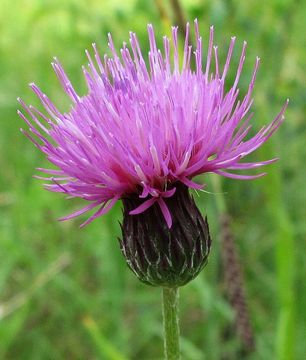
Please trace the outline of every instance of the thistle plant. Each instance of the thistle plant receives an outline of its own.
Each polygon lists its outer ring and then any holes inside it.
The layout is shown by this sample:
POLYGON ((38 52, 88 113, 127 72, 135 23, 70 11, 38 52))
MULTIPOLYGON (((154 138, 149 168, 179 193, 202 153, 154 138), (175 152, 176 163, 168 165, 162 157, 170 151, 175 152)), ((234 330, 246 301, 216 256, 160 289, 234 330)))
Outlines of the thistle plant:
POLYGON ((116 50, 110 34, 108 38, 111 56, 100 57, 97 46, 93 43, 93 55, 86 51, 89 63, 83 70, 88 90, 86 95, 80 96, 73 87, 59 61, 55 59, 52 66, 65 92, 71 98, 72 108, 68 113, 61 113, 48 97, 34 84, 29 85, 44 106, 44 112, 18 99, 25 112, 17 111, 30 129, 24 133, 55 167, 37 169, 48 176, 36 176, 46 181, 45 187, 50 191, 64 193, 70 197, 83 199, 87 204, 79 210, 61 219, 68 220, 94 209, 93 213, 81 226, 86 225, 111 209, 117 201, 122 200, 123 206, 122 236, 120 246, 128 266, 141 281, 150 285, 162 287, 165 343, 165 359, 180 359, 178 316, 178 288, 195 278, 206 264, 211 244, 207 219, 202 217, 188 189, 202 189, 204 185, 196 183, 193 178, 200 174, 213 173, 226 177, 245 180, 261 177, 264 173, 250 175, 238 174, 232 171, 253 169, 272 163, 277 159, 254 162, 241 162, 245 157, 260 147, 278 128, 283 120, 287 102, 273 121, 251 136, 251 119, 252 93, 260 60, 256 58, 255 65, 246 94, 240 98, 238 85, 245 59, 246 45, 244 41, 235 78, 230 88, 226 81, 235 44, 235 37, 231 38, 224 66, 219 65, 218 47, 214 45, 214 28, 210 28, 206 60, 203 64, 202 39, 199 32, 198 21, 194 21, 195 49, 190 44, 190 25, 186 25, 183 58, 179 59, 178 38, 178 28, 173 26, 171 39, 163 36, 162 51, 156 44, 153 26, 148 24, 148 34, 150 50, 147 57, 143 56, 136 34, 131 31, 128 46, 125 42, 120 51, 116 50))

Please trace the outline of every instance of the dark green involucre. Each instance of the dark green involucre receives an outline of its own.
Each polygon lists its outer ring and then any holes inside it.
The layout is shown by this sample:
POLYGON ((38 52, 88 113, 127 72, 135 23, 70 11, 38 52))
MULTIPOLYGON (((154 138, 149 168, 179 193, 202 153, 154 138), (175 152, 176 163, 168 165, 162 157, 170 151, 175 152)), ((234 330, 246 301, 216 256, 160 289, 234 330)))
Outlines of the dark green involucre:
POLYGON ((169 230, 158 204, 156 203, 144 212, 137 215, 129 215, 129 212, 144 202, 136 194, 123 199, 124 208, 123 213, 122 238, 120 241, 121 249, 129 267, 141 281, 152 286, 175 287, 184 285, 196 277, 206 264, 211 244, 207 218, 203 218, 186 186, 180 184, 172 197, 164 199, 171 213, 173 224, 169 230))

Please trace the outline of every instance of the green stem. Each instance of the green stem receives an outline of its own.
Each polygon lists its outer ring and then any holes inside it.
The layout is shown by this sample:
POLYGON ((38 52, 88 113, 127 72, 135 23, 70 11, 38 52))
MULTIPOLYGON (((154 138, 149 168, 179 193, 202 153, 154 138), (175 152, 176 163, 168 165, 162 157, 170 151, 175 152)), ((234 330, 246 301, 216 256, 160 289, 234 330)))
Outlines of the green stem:
POLYGON ((178 305, 179 293, 178 288, 163 288, 163 313, 164 335, 164 340, 165 360, 179 360, 180 358, 179 330, 178 309, 178 305))

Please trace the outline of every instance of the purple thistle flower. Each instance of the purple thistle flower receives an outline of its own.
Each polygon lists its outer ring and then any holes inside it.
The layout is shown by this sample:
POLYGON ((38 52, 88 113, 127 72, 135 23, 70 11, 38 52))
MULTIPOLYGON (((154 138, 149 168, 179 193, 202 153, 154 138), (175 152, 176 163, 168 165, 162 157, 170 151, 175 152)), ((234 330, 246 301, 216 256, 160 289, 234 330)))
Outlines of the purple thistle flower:
POLYGON ((203 187, 192 180, 196 175, 211 172, 227 177, 245 180, 257 178, 266 174, 250 175, 235 174, 230 171, 253 169, 273 162, 277 159, 257 162, 240 162, 243 158, 260 147, 281 125, 288 100, 274 120, 252 137, 248 136, 250 129, 252 94, 260 59, 256 58, 255 66, 247 92, 242 100, 238 100, 239 91, 238 84, 245 59, 246 46, 244 42, 234 83, 229 91, 225 92, 225 81, 230 65, 236 37, 231 38, 227 57, 223 68, 219 65, 218 48, 213 42, 214 31, 211 27, 205 68, 202 68, 202 44, 197 21, 195 21, 196 47, 194 51, 189 43, 189 24, 187 24, 183 58, 181 63, 178 54, 178 27, 172 27, 172 46, 169 38, 163 37, 163 51, 157 48, 152 24, 147 26, 150 46, 147 67, 135 33, 130 32, 130 50, 124 42, 119 55, 109 34, 109 46, 113 56, 101 58, 94 43, 94 58, 86 51, 89 62, 88 68, 82 67, 88 89, 88 95, 78 96, 57 58, 52 65, 65 91, 74 105, 69 113, 61 113, 46 95, 34 84, 29 84, 45 108, 46 114, 18 99, 30 119, 18 110, 18 113, 29 126, 30 132, 24 132, 57 169, 37 169, 52 177, 36 177, 49 181, 46 187, 50 191, 65 193, 71 197, 79 197, 90 202, 87 206, 61 219, 68 220, 94 208, 99 208, 82 226, 108 211, 120 199, 135 193, 142 201, 137 207, 129 211, 130 215, 141 214, 157 203, 169 228, 172 224, 172 217, 167 204, 167 199, 173 197, 178 185, 183 184, 190 188, 199 189, 203 187), (190 69, 192 55, 195 61, 195 70, 190 69), (214 61, 214 74, 210 71, 214 61))

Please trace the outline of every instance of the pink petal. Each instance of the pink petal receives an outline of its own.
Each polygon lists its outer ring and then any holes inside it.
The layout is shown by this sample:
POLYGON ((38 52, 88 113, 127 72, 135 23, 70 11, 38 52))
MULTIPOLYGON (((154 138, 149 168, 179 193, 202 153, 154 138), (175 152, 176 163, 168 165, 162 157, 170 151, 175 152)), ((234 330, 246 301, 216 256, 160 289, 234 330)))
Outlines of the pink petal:
POLYGON ((262 177, 266 175, 266 173, 262 173, 255 175, 242 175, 229 173, 221 170, 216 170, 215 173, 222 176, 235 179, 245 180, 249 180, 256 179, 262 177))
POLYGON ((80 226, 80 228, 82 228, 87 225, 91 222, 98 217, 103 215, 107 212, 115 205, 119 198, 120 197, 116 196, 106 205, 106 203, 103 203, 102 205, 96 213, 95 213, 88 219, 83 223, 80 226))
POLYGON ((169 229, 172 227, 172 217, 170 212, 164 200, 161 197, 157 200, 163 215, 166 221, 167 225, 169 229))
POLYGON ((147 200, 139 206, 133 210, 129 212, 130 215, 134 215, 139 214, 145 211, 154 204, 157 200, 158 199, 153 197, 147 200))
POLYGON ((162 197, 167 198, 172 197, 176 191, 176 190, 175 186, 173 189, 163 192, 162 192, 161 196, 162 194, 162 197))
POLYGON ((189 179, 185 177, 185 178, 180 179, 181 182, 190 188, 197 190, 199 190, 203 189, 206 185, 204 185, 198 184, 189 179))
POLYGON ((85 207, 74 212, 69 215, 62 217, 57 220, 61 221, 64 221, 69 220, 78 216, 86 212, 99 205, 101 203, 97 201, 97 202, 92 203, 86 206, 85 207))

